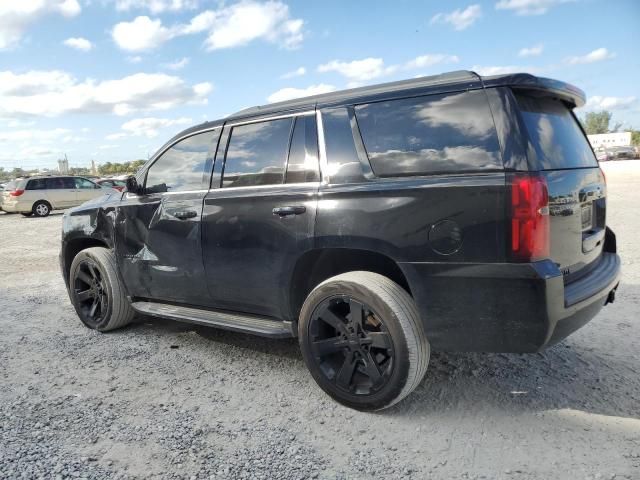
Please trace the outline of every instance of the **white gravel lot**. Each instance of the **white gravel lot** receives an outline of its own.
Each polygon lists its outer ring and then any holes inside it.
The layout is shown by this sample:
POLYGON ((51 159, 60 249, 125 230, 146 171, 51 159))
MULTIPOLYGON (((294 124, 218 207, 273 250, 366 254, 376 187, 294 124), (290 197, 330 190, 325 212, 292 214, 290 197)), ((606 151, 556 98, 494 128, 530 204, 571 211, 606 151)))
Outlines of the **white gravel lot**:
POLYGON ((0 478, 277 478, 608 479, 640 479, 640 213, 640 160, 604 164, 609 186, 608 223, 616 231, 624 272, 616 303, 605 308, 596 319, 562 343, 540 354, 434 354, 425 380, 411 396, 390 410, 375 414, 359 413, 340 406, 323 394, 308 375, 295 340, 275 341, 178 323, 144 320, 123 330, 101 335, 82 326, 70 305, 58 267, 61 214, 42 219, 0 213, 0 478))

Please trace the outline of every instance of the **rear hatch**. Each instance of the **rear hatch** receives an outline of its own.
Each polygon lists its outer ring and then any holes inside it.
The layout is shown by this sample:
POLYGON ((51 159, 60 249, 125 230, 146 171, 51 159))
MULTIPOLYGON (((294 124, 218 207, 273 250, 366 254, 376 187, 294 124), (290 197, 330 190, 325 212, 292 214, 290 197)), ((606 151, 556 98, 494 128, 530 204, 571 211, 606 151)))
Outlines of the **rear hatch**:
POLYGON ((10 192, 13 192, 16 188, 16 181, 9 181, 5 186, 4 190, 0 192, 0 208, 4 202, 9 199, 10 195, 10 192))
POLYGON ((532 96, 518 92, 516 95, 520 109, 535 155, 528 155, 531 170, 540 172, 547 185, 549 201, 549 257, 559 266, 567 283, 582 277, 596 265, 603 248, 606 222, 606 183, 590 144, 571 109, 562 101, 538 95, 532 96))

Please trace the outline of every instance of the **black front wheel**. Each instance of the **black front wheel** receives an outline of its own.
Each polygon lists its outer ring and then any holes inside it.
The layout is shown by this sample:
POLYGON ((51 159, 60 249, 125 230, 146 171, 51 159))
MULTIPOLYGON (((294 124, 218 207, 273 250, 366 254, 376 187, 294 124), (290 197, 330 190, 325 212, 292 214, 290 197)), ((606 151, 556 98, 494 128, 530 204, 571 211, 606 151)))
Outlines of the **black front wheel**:
POLYGON ((112 250, 100 247, 94 247, 82 251, 75 257, 70 268, 69 293, 71 300, 80 319, 87 327, 101 331, 106 331, 118 328, 130 323, 134 316, 134 312, 126 296, 125 291, 117 272, 115 259, 112 250))
POLYGON ((415 389, 422 379, 427 369, 430 351, 414 301, 404 289, 386 277, 370 272, 349 272, 329 279, 317 286, 309 295, 302 308, 299 325, 299 340, 305 361, 313 377, 323 390, 340 403, 359 410, 378 410, 395 404, 415 389))

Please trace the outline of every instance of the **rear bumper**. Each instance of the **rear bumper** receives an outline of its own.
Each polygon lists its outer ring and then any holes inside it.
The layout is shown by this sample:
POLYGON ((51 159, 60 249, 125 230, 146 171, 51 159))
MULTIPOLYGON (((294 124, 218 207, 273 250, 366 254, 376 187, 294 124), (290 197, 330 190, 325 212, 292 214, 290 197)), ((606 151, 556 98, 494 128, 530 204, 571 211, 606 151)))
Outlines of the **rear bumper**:
POLYGON ((1 206, 1 210, 12 213, 16 213, 20 212, 23 213, 30 212, 32 208, 32 202, 10 202, 4 201, 1 206))
POLYGON ((402 263, 401 266, 410 283, 411 290, 420 311, 428 338, 433 349, 443 351, 528 352, 538 351, 561 340, 591 320, 607 302, 613 301, 621 273, 619 256, 613 251, 604 251, 597 266, 581 279, 565 286, 561 272, 553 262, 548 260, 527 264, 442 264, 402 263))

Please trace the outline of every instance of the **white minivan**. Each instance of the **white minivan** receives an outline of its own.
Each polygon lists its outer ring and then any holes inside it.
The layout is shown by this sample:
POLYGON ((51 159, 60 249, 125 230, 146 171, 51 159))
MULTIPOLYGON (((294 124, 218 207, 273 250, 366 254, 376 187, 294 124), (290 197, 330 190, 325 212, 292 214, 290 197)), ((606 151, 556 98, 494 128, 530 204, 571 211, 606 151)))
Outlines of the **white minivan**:
POLYGON ((7 184, 2 194, 1 209, 7 212, 21 213, 25 216, 35 215, 41 217, 48 216, 52 210, 64 209, 76 206, 107 193, 116 192, 111 187, 103 187, 86 178, 69 176, 37 176, 23 179, 18 179, 7 184))

